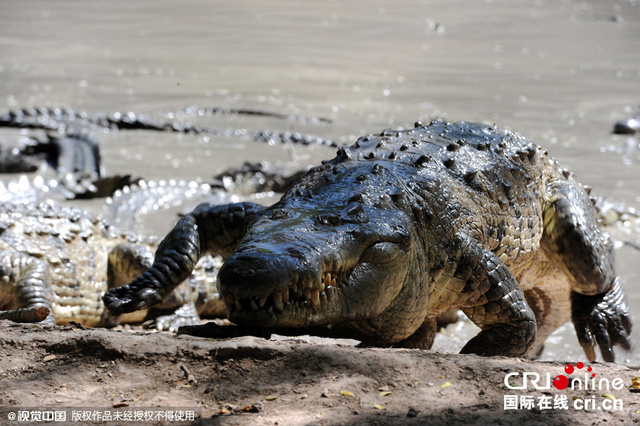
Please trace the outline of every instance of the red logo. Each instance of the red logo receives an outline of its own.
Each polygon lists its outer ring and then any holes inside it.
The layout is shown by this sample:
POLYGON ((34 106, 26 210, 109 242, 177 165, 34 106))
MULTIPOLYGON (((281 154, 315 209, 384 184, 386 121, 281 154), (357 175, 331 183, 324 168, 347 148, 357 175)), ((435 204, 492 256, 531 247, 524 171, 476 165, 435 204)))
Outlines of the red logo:
MULTIPOLYGON (((553 384, 557 389, 562 390, 566 389, 569 385, 569 379, 566 375, 560 374, 553 379, 553 384)), ((573 364, 567 364, 564 368, 564 370, 567 375, 571 375, 575 370, 573 364)), ((580 371, 585 365, 581 362, 577 362, 575 366, 580 371)), ((586 371, 590 373, 592 372, 592 367, 588 366, 586 371)), ((595 377, 595 373, 591 373, 591 378, 595 377)), ((585 373, 585 378, 587 375, 585 373)))

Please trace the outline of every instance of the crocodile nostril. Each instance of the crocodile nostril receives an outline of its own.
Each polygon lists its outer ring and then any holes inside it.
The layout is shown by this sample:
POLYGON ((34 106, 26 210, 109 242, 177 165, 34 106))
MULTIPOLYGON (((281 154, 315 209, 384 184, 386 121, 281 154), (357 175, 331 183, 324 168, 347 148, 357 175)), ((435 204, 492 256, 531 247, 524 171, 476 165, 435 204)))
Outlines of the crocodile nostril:
POLYGON ((289 277, 283 259, 255 252, 250 255, 245 254, 231 257, 225 262, 218 273, 218 277, 221 293, 231 293, 240 298, 247 297, 253 297, 268 296, 276 289, 283 289, 288 288, 289 277))

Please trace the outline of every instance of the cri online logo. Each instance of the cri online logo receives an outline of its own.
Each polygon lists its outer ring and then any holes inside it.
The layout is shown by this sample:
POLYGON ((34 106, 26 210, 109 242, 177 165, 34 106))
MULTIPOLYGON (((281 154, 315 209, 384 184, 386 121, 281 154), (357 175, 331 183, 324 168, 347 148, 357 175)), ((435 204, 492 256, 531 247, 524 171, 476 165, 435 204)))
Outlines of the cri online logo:
POLYGON ((551 389, 551 385, 560 390, 563 390, 569 387, 573 390, 608 390, 612 389, 619 390, 624 387, 624 382, 622 378, 615 378, 611 380, 607 378, 602 378, 596 381, 592 367, 585 368, 584 378, 576 377, 567 377, 573 374, 577 370, 582 370, 584 366, 583 362, 579 362, 574 365, 570 364, 565 365, 564 370, 566 374, 560 374, 551 380, 551 374, 547 372, 544 378, 538 373, 534 372, 525 372, 521 373, 515 372, 509 373, 505 376, 504 381, 505 386, 509 389, 527 389, 531 384, 535 389, 542 390, 551 389), (517 376, 522 376, 522 385, 517 385, 512 382, 519 377, 517 376))
MULTIPOLYGON (((569 385, 569 379, 567 376, 560 374, 553 379, 553 384, 557 389, 562 390, 566 389, 569 385)), ((573 365, 567 364, 564 368, 565 373, 571 375, 575 370, 573 365)), ((593 379, 595 377, 595 373, 591 373, 592 371, 592 367, 588 366, 586 370, 588 373, 584 375, 587 379, 590 372, 593 379)), ((575 367, 578 369, 582 369, 585 365, 581 362, 577 362, 575 367)))

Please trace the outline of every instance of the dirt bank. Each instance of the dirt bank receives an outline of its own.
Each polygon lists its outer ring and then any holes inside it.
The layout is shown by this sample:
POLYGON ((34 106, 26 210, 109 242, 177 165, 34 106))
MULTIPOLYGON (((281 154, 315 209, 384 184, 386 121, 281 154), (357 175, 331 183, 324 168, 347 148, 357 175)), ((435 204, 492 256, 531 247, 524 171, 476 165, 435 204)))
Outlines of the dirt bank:
MULTIPOLYGON (((540 385, 546 385, 547 372, 552 378, 564 372, 565 363, 527 361, 519 359, 491 358, 416 350, 359 348, 326 339, 315 341, 295 339, 269 341, 249 337, 220 341, 160 333, 62 328, 48 329, 5 322, 0 325, 0 404, 3 424, 27 424, 7 421, 7 415, 21 411, 78 409, 98 411, 141 410, 149 412, 181 409, 195 412, 195 424, 421 424, 573 424, 578 425, 631 423, 640 420, 640 394, 630 392, 631 379, 640 375, 639 371, 616 365, 591 364, 596 381, 605 378, 611 386, 624 383, 621 389, 574 390, 536 389, 530 384, 527 390, 506 389, 504 378, 509 373, 536 372, 542 377, 540 385), (532 409, 505 409, 505 396, 528 397, 536 406, 532 409), (603 404, 622 404, 622 409, 602 410, 603 404), (588 400, 594 405, 591 410, 580 409, 588 400), (559 408, 566 395, 568 409, 559 408)), ((511 386, 522 385, 522 374, 507 379, 511 386)), ((583 371, 577 369, 568 378, 584 378, 583 371)), ((157 417, 135 423, 160 424, 157 417)), ((84 424, 108 424, 91 418, 84 424)))

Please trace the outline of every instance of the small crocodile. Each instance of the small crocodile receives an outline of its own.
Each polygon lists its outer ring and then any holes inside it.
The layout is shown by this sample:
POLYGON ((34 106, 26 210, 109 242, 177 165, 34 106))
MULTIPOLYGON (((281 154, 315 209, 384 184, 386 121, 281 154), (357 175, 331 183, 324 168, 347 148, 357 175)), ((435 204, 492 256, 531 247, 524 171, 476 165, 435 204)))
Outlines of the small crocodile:
POLYGON ((340 148, 336 157, 307 172, 289 188, 278 203, 266 208, 248 202, 228 205, 201 205, 182 218, 158 246, 152 267, 126 286, 110 289, 104 296, 105 306, 115 315, 159 304, 188 275, 204 253, 220 255, 226 259, 218 274, 218 287, 235 327, 208 324, 180 329, 186 333, 217 336, 278 333, 353 337, 367 345, 430 348, 435 337, 436 317, 450 308, 459 308, 482 330, 463 347, 462 352, 482 355, 535 356, 541 353, 544 341, 558 327, 571 319, 588 360, 595 361, 597 344, 605 361, 614 361, 614 345, 630 348, 631 321, 621 285, 614 271, 613 245, 609 236, 599 228, 593 206, 585 189, 542 148, 513 132, 485 124, 434 122, 407 130, 385 130, 379 135, 361 137, 353 146, 340 148))
MULTIPOLYGON (((35 207, 27 205, 2 202, 0 206, 0 308, 18 312, 3 314, 0 310, 0 316, 30 322, 43 319, 23 314, 37 307, 48 308, 45 323, 63 325, 72 322, 88 327, 105 326, 111 327, 120 322, 139 322, 145 318, 145 312, 119 317, 111 315, 103 308, 102 296, 107 288, 125 284, 148 268, 152 262, 152 250, 156 245, 151 239, 120 232, 103 221, 96 219, 83 210, 58 206, 52 202, 42 203, 35 207)), ((218 299, 214 284, 216 269, 211 266, 211 259, 205 259, 188 281, 177 289, 165 304, 157 307, 159 316, 151 320, 151 325, 159 329, 174 329, 181 325, 198 323, 198 313, 209 317, 226 313, 224 306, 218 299)))

